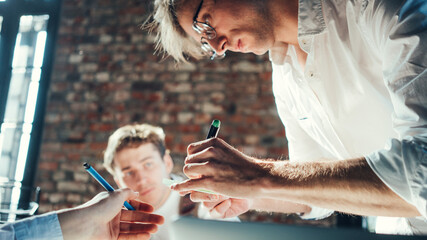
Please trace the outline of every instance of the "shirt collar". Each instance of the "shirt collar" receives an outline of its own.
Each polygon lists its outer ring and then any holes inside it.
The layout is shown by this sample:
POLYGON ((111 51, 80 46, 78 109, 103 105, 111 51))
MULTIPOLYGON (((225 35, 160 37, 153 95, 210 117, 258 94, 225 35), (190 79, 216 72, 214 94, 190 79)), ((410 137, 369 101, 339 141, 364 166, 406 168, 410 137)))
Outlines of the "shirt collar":
POLYGON ((298 19, 298 37, 302 37, 321 33, 326 27, 325 22, 323 17, 322 4, 322 0, 299 0, 298 19))
MULTIPOLYGON (((311 44, 311 36, 322 33, 326 29, 326 25, 323 16, 322 4, 322 0, 299 0, 298 17, 298 40, 303 42, 300 46, 304 51, 309 52, 309 47, 311 44)), ((283 47, 285 48, 271 49, 269 51, 269 55, 270 61, 276 64, 280 65, 284 63, 284 61, 288 47, 283 47)))

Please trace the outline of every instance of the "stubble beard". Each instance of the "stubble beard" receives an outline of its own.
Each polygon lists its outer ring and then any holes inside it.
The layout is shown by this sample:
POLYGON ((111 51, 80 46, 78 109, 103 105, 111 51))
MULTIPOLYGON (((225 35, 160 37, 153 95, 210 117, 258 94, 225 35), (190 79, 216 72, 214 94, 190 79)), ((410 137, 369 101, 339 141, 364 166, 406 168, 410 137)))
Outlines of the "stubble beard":
MULTIPOLYGON (((249 24, 254 27, 253 31, 254 35, 255 44, 261 48, 256 54, 263 54, 270 49, 269 45, 272 45, 274 41, 274 30, 273 26, 274 22, 268 10, 267 6, 264 5, 256 7, 256 15, 249 24)), ((254 5, 261 5, 258 3, 263 1, 255 1, 254 5)))

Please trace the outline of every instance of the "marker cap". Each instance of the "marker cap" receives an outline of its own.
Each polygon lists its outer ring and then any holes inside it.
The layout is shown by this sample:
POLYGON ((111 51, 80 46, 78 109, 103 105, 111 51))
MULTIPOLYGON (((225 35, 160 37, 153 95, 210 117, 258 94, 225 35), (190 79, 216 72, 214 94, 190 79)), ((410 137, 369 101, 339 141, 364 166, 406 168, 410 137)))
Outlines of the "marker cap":
POLYGON ((217 128, 221 127, 220 126, 220 122, 221 124, 220 120, 215 119, 214 121, 213 119, 212 126, 213 126, 217 128))

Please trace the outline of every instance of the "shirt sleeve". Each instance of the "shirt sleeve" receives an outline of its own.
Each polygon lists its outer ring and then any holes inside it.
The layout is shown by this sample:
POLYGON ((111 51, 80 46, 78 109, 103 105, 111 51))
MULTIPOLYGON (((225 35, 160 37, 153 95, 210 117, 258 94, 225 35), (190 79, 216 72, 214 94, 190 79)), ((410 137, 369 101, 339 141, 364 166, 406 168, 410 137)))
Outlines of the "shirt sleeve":
POLYGON ((36 216, 11 223, 6 224, 0 227, 0 239, 32 240, 40 240, 44 239, 57 240, 63 240, 62 232, 56 212, 42 215, 36 216))
POLYGON ((367 32, 378 47, 383 63, 383 70, 384 82, 388 89, 393 105, 393 126, 399 135, 399 139, 391 139, 384 149, 375 152, 365 157, 371 168, 386 185, 408 202, 416 206, 420 213, 427 218, 426 208, 427 190, 427 66, 427 1, 421 0, 407 0, 403 4, 399 1, 382 1, 378 0, 366 15, 367 32))

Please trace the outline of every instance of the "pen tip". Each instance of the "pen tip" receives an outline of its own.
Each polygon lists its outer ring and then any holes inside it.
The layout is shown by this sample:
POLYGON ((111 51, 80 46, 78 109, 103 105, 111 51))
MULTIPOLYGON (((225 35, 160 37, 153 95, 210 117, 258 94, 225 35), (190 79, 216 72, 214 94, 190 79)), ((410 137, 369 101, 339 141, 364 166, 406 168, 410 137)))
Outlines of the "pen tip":
POLYGON ((89 169, 90 167, 90 166, 86 161, 83 165, 85 169, 89 169))

